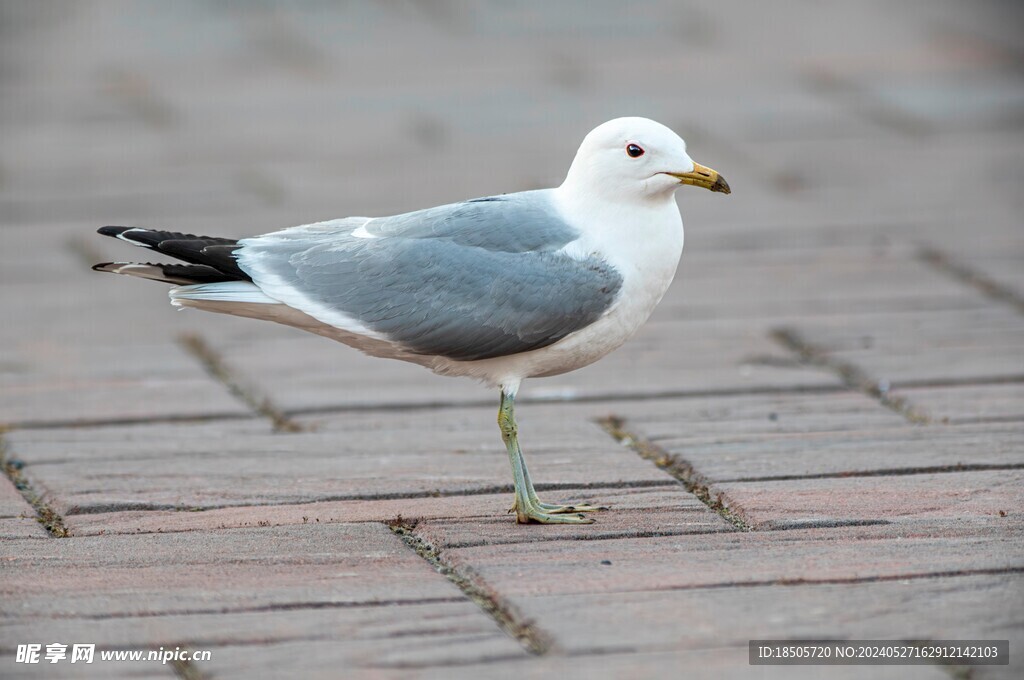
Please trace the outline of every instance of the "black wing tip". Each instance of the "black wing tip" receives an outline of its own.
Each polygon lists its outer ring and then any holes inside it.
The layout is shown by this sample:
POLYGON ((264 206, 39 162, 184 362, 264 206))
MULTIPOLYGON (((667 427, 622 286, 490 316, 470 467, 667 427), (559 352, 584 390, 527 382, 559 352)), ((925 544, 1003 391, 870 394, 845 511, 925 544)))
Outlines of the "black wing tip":
POLYGON ((132 227, 116 226, 105 226, 98 229, 97 233, 107 236, 116 237, 128 230, 132 229, 132 227))
POLYGON ((103 263, 99 263, 92 266, 91 269, 94 271, 101 271, 108 272, 111 270, 105 268, 116 263, 111 262, 105 262, 103 263))

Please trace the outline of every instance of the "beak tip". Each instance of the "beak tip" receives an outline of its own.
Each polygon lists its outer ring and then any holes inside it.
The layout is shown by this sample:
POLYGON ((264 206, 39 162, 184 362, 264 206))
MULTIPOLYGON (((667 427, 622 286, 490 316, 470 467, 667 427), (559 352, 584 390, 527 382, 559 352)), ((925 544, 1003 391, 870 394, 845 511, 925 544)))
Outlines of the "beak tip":
POLYGON ((731 189, 729 185, 723 177, 720 174, 711 188, 711 191, 718 192, 726 194, 731 194, 731 189))

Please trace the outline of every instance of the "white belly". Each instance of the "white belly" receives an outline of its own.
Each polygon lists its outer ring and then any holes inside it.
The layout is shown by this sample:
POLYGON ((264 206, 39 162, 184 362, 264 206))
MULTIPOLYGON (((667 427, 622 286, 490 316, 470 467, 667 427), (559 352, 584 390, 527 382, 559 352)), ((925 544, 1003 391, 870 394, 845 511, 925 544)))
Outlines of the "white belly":
POLYGON ((629 290, 624 287, 622 301, 596 322, 545 348, 504 357, 470 362, 459 362, 437 357, 424 364, 440 375, 473 377, 492 385, 500 385, 530 377, 550 376, 572 371, 590 364, 605 356, 628 340, 648 318, 666 291, 673 278, 669 275, 645 290, 643 295, 629 296, 629 290))

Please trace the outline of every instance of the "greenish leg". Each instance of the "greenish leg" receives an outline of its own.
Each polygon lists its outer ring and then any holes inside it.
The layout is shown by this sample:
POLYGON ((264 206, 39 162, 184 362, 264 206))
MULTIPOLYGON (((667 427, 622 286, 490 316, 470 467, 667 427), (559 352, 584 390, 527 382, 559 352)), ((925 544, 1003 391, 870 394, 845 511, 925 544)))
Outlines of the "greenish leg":
POLYGON ((513 472, 515 492, 515 501, 511 511, 516 511, 518 523, 538 522, 543 523, 591 523, 594 521, 576 513, 588 512, 606 509, 589 505, 556 505, 544 503, 539 500, 531 480, 518 442, 517 427, 514 416, 514 391, 510 394, 503 389, 501 395, 501 403, 498 416, 498 423, 506 446, 513 472))
POLYGON ((519 457, 519 461, 522 468, 526 485, 527 495, 536 506, 550 514, 589 512, 604 511, 610 509, 606 506, 596 506, 584 503, 569 505, 562 505, 545 503, 540 501, 534 488, 532 483, 525 459, 520 450, 519 457))

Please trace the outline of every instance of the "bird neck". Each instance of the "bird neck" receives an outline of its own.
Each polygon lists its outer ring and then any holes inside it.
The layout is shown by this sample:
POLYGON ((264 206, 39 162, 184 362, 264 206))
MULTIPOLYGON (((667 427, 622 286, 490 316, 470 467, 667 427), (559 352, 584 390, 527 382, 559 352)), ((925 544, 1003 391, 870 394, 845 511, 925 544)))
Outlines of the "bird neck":
POLYGON ((661 192, 653 194, 638 194, 634 191, 617 193, 604 190, 596 191, 593 183, 579 182, 570 175, 562 185, 552 191, 554 201, 567 220, 574 223, 617 225, 650 223, 655 229, 681 228, 681 218, 673 192, 661 192))
POLYGON ((581 256, 591 252, 597 252, 610 262, 624 268, 634 268, 642 265, 673 272, 683 248, 683 225, 677 204, 671 194, 659 200, 618 200, 614 197, 598 196, 574 191, 572 186, 564 185, 553 191, 554 204, 567 222, 581 231, 581 237, 573 247, 581 256))

